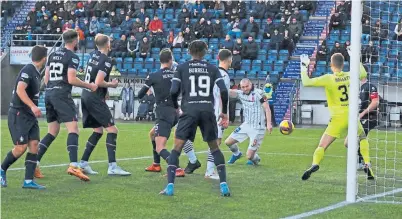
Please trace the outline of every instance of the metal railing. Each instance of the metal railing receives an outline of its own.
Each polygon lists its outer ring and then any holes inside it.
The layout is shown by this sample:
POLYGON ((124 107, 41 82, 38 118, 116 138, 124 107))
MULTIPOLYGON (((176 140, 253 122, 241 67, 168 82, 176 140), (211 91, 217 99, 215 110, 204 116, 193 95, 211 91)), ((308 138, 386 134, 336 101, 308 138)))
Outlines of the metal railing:
POLYGON ((31 34, 32 38, 32 40, 27 40, 28 34, 12 34, 11 37, 11 46, 27 46, 42 45, 46 45, 47 47, 47 43, 53 44, 53 46, 56 45, 61 42, 62 35, 60 34, 31 34), (48 38, 51 37, 54 39, 45 39, 48 38), (17 37, 17 39, 14 38, 17 37))

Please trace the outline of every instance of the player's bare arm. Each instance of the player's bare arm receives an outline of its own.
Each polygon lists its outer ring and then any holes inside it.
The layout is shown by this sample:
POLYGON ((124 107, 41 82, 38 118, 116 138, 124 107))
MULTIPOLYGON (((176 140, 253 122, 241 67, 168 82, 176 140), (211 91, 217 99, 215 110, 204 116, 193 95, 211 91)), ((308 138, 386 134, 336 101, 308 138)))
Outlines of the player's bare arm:
POLYGON ((378 108, 379 102, 379 98, 377 93, 377 96, 371 99, 371 103, 369 105, 364 111, 360 113, 359 117, 360 119, 364 117, 364 116, 370 112, 374 111, 378 108))
POLYGON ((112 88, 116 88, 118 85, 118 81, 117 79, 113 79, 112 82, 107 82, 104 80, 106 75, 107 75, 106 72, 102 71, 99 71, 96 78, 95 83, 98 87, 107 88, 111 87, 112 88))
POLYGON ((238 97, 238 95, 237 90, 233 89, 230 89, 229 92, 229 97, 233 99, 237 99, 238 97))
POLYGON ((222 104, 222 113, 220 116, 222 119, 219 125, 220 125, 225 128, 227 128, 228 124, 227 106, 228 106, 229 93, 224 82, 222 78, 218 78, 216 81, 216 85, 217 85, 220 91, 221 100, 222 104))
POLYGON ((265 112, 267 123, 267 129, 271 135, 272 132, 272 126, 271 115, 271 111, 269 105, 265 100, 262 104, 262 106, 265 112))
POLYGON ((49 81, 50 75, 49 70, 50 72, 50 67, 46 67, 45 72, 44 81, 45 85, 47 85, 49 81))
POLYGON ((19 83, 18 81, 16 92, 19 97, 23 103, 27 105, 29 107, 36 117, 40 117, 41 116, 41 112, 40 110, 33 102, 29 97, 26 91, 26 89, 28 86, 29 85, 25 82, 21 81, 19 83))
POLYGON ((68 71, 68 83, 74 86, 90 89, 92 91, 96 91, 96 90, 98 86, 96 84, 92 83, 88 83, 84 82, 76 76, 76 69, 73 68, 69 68, 68 71))

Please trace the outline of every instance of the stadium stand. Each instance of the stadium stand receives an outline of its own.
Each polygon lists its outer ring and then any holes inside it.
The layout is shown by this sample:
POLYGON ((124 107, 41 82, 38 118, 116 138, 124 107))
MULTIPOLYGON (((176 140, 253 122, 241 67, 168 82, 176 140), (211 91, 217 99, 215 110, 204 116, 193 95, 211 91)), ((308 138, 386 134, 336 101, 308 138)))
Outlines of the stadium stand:
MULTIPOLYGON (((194 39, 201 39, 209 44, 209 54, 204 58, 213 64, 217 64, 216 56, 219 48, 226 48, 239 51, 235 63, 240 67, 232 66, 235 70, 230 72, 230 77, 237 80, 246 77, 254 80, 269 81, 273 84, 278 93, 275 100, 275 117, 278 124, 289 112, 291 99, 297 91, 296 84, 292 80, 297 78, 297 63, 294 56, 304 53, 312 54, 319 43, 316 33, 322 33, 331 10, 334 5, 334 1, 270 2, 258 1, 244 2, 198 1, 193 4, 186 2, 164 1, 157 3, 151 1, 147 2, 83 1, 70 1, 63 3, 44 1, 35 2, 29 1, 24 1, 18 13, 19 19, 12 27, 22 24, 31 26, 32 32, 38 34, 54 34, 57 29, 73 28, 79 30, 83 40, 80 44, 79 56, 81 61, 80 67, 84 68, 89 57, 89 53, 95 48, 93 38, 97 33, 103 33, 113 37, 112 54, 117 69, 122 76, 142 78, 159 67, 158 60, 158 53, 162 47, 171 47, 175 44, 173 49, 175 60, 180 63, 190 59, 186 46, 194 39), (236 44, 236 37, 243 37, 241 44, 236 44), (174 41, 182 30, 184 36, 174 41), (130 45, 130 53, 127 46, 128 41, 130 45), (132 34, 135 39, 130 39, 132 34), (27 15, 31 18, 26 19, 27 15)), ((37 43, 47 43, 45 38, 37 43)), ((8 29, 11 34, 12 29, 8 29)))

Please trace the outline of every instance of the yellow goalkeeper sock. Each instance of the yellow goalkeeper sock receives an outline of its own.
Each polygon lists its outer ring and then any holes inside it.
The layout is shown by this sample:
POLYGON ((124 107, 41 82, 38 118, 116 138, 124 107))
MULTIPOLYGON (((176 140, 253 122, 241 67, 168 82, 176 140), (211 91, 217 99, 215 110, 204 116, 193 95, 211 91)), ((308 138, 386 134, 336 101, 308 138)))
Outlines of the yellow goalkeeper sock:
POLYGON ((360 140, 360 152, 363 158, 365 163, 370 163, 369 148, 369 143, 367 139, 365 138, 360 140))
POLYGON ((315 165, 319 165, 324 156, 325 150, 323 147, 317 147, 314 153, 313 158, 313 163, 311 164, 315 165))

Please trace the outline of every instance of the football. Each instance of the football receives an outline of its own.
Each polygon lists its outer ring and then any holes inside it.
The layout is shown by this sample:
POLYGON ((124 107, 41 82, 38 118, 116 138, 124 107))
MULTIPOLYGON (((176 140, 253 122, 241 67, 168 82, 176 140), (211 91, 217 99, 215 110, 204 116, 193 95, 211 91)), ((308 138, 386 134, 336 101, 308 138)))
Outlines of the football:
POLYGON ((294 128, 294 124, 291 121, 287 120, 283 120, 280 124, 279 129, 280 127, 280 132, 284 135, 289 135, 293 132, 294 128))

